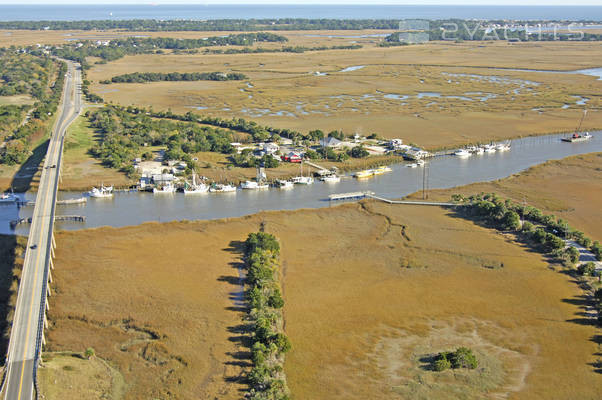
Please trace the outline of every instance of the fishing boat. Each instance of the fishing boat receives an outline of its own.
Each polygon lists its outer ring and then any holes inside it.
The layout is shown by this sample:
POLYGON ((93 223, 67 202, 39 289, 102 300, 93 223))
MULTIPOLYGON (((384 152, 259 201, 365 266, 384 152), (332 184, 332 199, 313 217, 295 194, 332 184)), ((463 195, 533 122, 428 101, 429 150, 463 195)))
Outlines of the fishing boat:
POLYGON ((176 192, 176 188, 173 184, 169 183, 164 185, 158 186, 153 188, 153 193, 156 194, 171 194, 176 192))
POLYGON ((565 142, 580 142, 589 140, 593 137, 589 132, 581 133, 580 134, 582 124, 585 117, 587 113, 587 110, 584 110, 584 113, 575 132, 570 136, 562 138, 561 140, 565 142))
POLYGON ((10 193, 3 193, 1 194, 0 195, 0 203, 11 203, 16 201, 17 199, 17 198, 14 194, 10 193))
POLYGON ((496 152, 496 146, 493 144, 486 144, 488 145, 484 145, 483 148, 484 152, 488 153, 492 153, 496 152))
POLYGON ((579 142, 588 140, 592 138, 593 136, 587 132, 583 134, 578 133, 574 133, 574 134, 568 137, 563 138, 560 140, 567 142, 579 142))
POLYGON ((307 185, 315 183, 313 177, 303 175, 303 162, 301 162, 300 165, 300 175, 292 178, 293 185, 294 184, 298 184, 307 185))
POLYGON ((334 174, 325 175, 321 177, 320 178, 321 181, 328 183, 333 183, 340 182, 341 178, 337 175, 333 173, 334 174))
POLYGON ((510 150, 511 146, 511 144, 509 143, 500 143, 496 145, 496 151, 498 151, 502 152, 510 150))
POLYGON ((289 189, 293 187, 293 182, 286 180, 280 180, 280 179, 275 181, 275 187, 276 187, 280 189, 289 189))
POLYGON ((266 182, 267 177, 264 171, 263 165, 257 167, 256 181, 246 181, 241 184, 241 189, 250 190, 266 189, 270 187, 266 182))
POLYGON ((246 181, 241 183, 241 189, 250 190, 265 189, 269 188, 269 185, 264 183, 259 183, 255 181, 246 181))
POLYGON ((209 188, 205 183, 201 182, 197 183, 196 178, 196 173, 193 173, 192 179, 192 183, 186 182, 183 190, 185 195, 186 194, 196 194, 207 193, 209 188))
POLYGON ((374 175, 373 170, 362 170, 354 173, 354 177, 359 179, 364 178, 368 178, 373 176, 374 175))
POLYGON ((102 183, 99 188, 93 187, 88 193, 89 197, 100 198, 109 198, 113 196, 113 186, 104 186, 102 183))
POLYGON ((232 185, 228 184, 219 184, 215 183, 209 188, 209 192, 213 193, 234 192, 236 191, 236 187, 232 185))
POLYGON ((458 157, 465 158, 471 156, 471 153, 465 149, 459 149, 454 152, 454 155, 458 157))

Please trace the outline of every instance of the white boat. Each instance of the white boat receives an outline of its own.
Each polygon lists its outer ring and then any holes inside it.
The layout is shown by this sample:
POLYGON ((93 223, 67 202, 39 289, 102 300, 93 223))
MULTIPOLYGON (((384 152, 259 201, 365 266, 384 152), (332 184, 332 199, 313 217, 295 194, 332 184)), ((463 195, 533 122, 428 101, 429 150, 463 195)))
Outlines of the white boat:
POLYGON ((420 159, 419 160, 418 159, 416 163, 418 166, 422 166, 421 167, 425 165, 425 161, 421 159, 420 159))
POLYGON ((259 183, 255 181, 246 181, 242 183, 241 184, 241 189, 250 190, 266 189, 269 188, 269 185, 264 183, 259 183))
POLYGON ((455 156, 464 158, 467 157, 471 156, 471 153, 465 149, 459 149, 454 152, 454 154, 455 156))
POLYGON ((303 175, 303 162, 301 162, 300 167, 300 175, 291 179, 294 184, 300 184, 307 185, 312 184, 314 183, 314 179, 312 177, 303 175))
POLYGON ((286 180, 276 180, 275 185, 277 188, 282 189, 289 189, 293 187, 294 186, 293 182, 286 180))
POLYGON ((103 185, 101 185, 100 188, 93 187, 88 193, 90 197, 99 198, 108 198, 113 196, 113 186, 110 186, 106 187, 103 185))
POLYGON ((320 178, 321 181, 329 183, 333 183, 340 182, 340 178, 339 176, 335 174, 330 174, 332 175, 325 175, 321 177, 320 178))
POLYGON ((162 186, 156 187, 153 188, 153 193, 156 194, 168 194, 175 193, 176 191, 176 187, 172 184, 167 184, 162 186))
POLYGON ((407 167, 410 168, 414 168, 418 167, 418 164, 416 163, 410 163, 412 164, 407 164, 407 167))
POLYGON ((492 144, 486 144, 488 145, 484 145, 483 148, 484 152, 488 153, 492 153, 496 152, 496 146, 492 144))
POLYGON ((209 188, 209 192, 215 193, 230 192, 234 192, 236 191, 236 187, 232 185, 228 184, 214 184, 209 188))
POLYGON ((1 194, 0 195, 0 203, 9 203, 14 202, 18 199, 17 198, 14 194, 10 193, 3 193, 1 194))
POLYGON ((196 175, 194 172, 192 178, 192 183, 190 183, 186 181, 185 183, 184 190, 184 194, 196 194, 207 193, 209 188, 207 185, 202 182, 198 183, 196 181, 196 175))
POLYGON ((295 184, 302 184, 306 185, 313 184, 314 182, 314 178, 312 177, 298 176, 300 177, 296 177, 292 178, 292 182, 295 184))
POLYGON ((509 144, 511 143, 500 143, 496 145, 496 151, 501 151, 501 152, 505 151, 510 150, 511 145, 509 144))
POLYGON ((476 154, 481 155, 479 154, 484 154, 485 150, 483 147, 476 147, 473 152, 476 154))

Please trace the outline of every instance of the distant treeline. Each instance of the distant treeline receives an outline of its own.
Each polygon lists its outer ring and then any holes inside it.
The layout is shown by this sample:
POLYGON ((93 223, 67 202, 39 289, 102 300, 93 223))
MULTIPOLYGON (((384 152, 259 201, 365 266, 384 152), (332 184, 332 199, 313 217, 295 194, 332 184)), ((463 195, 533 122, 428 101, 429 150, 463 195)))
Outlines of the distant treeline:
POLYGON ((85 58, 91 56, 100 58, 106 61, 116 60, 126 55, 145 54, 159 52, 163 49, 178 50, 195 49, 203 47, 232 45, 243 46, 249 46, 258 42, 287 42, 287 37, 270 33, 258 32, 256 33, 249 33, 210 37, 202 39, 151 38, 127 38, 110 40, 107 45, 99 44, 95 41, 85 40, 70 44, 52 47, 52 54, 58 57, 75 61, 85 66, 85 58))
POLYGON ((267 53, 276 53, 280 52, 293 53, 303 53, 307 51, 343 50, 353 50, 362 48, 362 45, 338 45, 336 46, 318 46, 314 47, 296 46, 289 46, 273 49, 268 49, 259 47, 255 48, 247 47, 243 48, 222 50, 220 49, 205 49, 204 52, 214 54, 244 54, 267 53))
MULTIPOLYGON (((162 20, 146 19, 124 20, 97 20, 75 21, 0 21, 0 29, 48 30, 98 30, 121 29, 133 31, 249 31, 272 30, 282 31, 291 30, 351 30, 374 29, 399 29, 400 23, 404 21, 399 19, 315 19, 293 18, 280 18, 278 19, 222 19, 201 21, 197 20, 162 20)), ((512 21, 516 24, 527 23, 531 26, 541 23, 557 23, 566 25, 575 21, 549 20, 535 20, 531 21, 512 21)), ((438 29, 438 25, 452 21, 465 21, 449 19, 447 20, 430 20, 431 29, 438 29)), ((508 20, 489 20, 488 23, 507 24, 508 20)), ((596 23, 599 21, 580 21, 580 23, 596 23)))
POLYGON ((205 72, 201 73, 197 72, 189 73, 170 72, 170 73, 137 72, 115 76, 108 80, 101 81, 102 84, 117 83, 140 83, 166 81, 204 81, 202 80, 213 81, 243 80, 248 78, 244 74, 233 72, 229 73, 213 72, 205 72))

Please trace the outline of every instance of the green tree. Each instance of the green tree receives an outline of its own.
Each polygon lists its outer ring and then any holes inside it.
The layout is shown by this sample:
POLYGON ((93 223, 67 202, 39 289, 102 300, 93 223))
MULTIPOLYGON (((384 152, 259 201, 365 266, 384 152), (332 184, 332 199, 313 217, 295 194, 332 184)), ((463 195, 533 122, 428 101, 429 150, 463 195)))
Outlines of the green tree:
POLYGON ((584 263, 578 266, 578 273, 584 276, 593 276, 595 272, 595 264, 592 262, 587 262, 589 263, 584 263))
POLYGON ((91 347, 89 347, 85 350, 84 355, 87 359, 93 358, 91 357, 95 356, 95 350, 91 347))

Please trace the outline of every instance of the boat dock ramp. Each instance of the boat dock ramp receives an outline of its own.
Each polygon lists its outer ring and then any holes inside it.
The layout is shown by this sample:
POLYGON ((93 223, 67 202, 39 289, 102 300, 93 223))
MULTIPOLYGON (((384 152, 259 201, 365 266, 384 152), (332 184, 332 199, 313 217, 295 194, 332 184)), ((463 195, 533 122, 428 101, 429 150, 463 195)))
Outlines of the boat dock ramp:
POLYGON ((360 192, 352 192, 348 193, 332 194, 328 196, 328 201, 356 200, 364 199, 369 198, 384 202, 390 204, 420 205, 437 206, 450 207, 461 206, 464 204, 458 204, 450 202, 440 202, 418 201, 396 200, 392 200, 388 199, 375 195, 375 193, 370 191, 364 191, 360 192))

